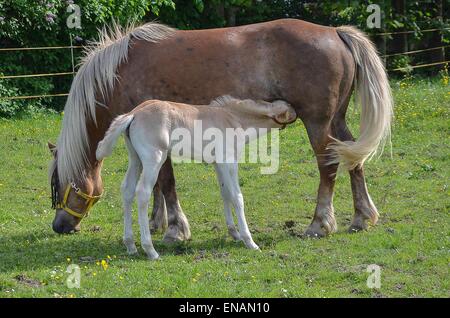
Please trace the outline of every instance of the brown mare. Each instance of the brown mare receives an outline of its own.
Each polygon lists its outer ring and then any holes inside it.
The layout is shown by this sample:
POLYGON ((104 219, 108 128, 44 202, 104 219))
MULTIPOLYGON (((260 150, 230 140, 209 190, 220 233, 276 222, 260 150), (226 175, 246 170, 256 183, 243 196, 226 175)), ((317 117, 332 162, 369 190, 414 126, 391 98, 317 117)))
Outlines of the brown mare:
MULTIPOLYGON (((207 104, 216 97, 227 94, 243 99, 266 100, 285 100, 293 106, 305 126, 318 163, 320 181, 314 218, 306 233, 312 236, 323 236, 336 230, 333 204, 333 190, 338 163, 342 162, 350 174, 355 212, 349 231, 365 230, 368 221, 376 223, 379 214, 368 193, 364 178, 363 163, 373 155, 389 134, 392 109, 390 90, 385 71, 373 45, 364 34, 352 27, 326 27, 291 18, 269 22, 230 28, 189 31, 179 31, 157 24, 148 24, 126 32, 114 31, 112 36, 101 35, 101 41, 89 50, 80 69, 75 78, 66 104, 62 130, 56 148, 51 147, 56 158, 51 167, 53 203, 57 209, 52 228, 60 234, 78 230, 81 219, 103 191, 101 172, 102 162, 97 161, 95 154, 98 142, 102 139, 111 122, 116 116, 127 112, 145 100, 156 99, 195 104, 207 104), (355 142, 346 124, 345 117, 354 82, 362 106, 360 136, 355 142)), ((168 224, 165 240, 184 240, 190 237, 189 225, 178 202, 171 162, 169 157, 160 172, 155 190, 155 208, 164 207, 162 195, 167 206, 168 224)))

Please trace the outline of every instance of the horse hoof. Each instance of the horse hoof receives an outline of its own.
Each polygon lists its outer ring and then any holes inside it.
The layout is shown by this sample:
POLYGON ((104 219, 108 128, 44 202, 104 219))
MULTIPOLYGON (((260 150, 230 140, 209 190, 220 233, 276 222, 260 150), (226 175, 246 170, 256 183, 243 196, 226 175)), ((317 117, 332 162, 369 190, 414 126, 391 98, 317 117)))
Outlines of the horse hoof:
POLYGON ((158 253, 155 254, 147 255, 147 258, 151 261, 158 261, 162 259, 160 258, 158 253))
POLYGON ((256 250, 260 250, 259 246, 251 239, 247 239, 244 236, 243 241, 244 243, 248 249, 256 250))
POLYGON ((127 248, 127 251, 128 255, 132 256, 133 255, 137 255, 138 253, 138 251, 136 247, 135 246, 131 248, 127 248))
POLYGON ((247 248, 253 250, 261 251, 258 245, 257 246, 254 242, 252 243, 246 244, 247 248))
POLYGON ((189 229, 187 229, 186 233, 181 229, 177 227, 173 226, 169 227, 165 234, 163 238, 163 242, 168 244, 180 242, 189 240, 191 235, 189 229))
POLYGON ((326 236, 326 233, 321 229, 316 229, 308 228, 305 233, 305 236, 311 238, 322 238, 326 236))
POLYGON ((368 220, 367 218, 359 217, 355 217, 352 222, 348 230, 348 233, 354 233, 362 231, 367 229, 368 227, 368 220))
POLYGON ((348 230, 348 233, 353 234, 351 233, 355 233, 366 230, 367 228, 367 226, 355 225, 351 225, 348 230))
POLYGON ((239 232, 234 228, 229 228, 228 231, 229 235, 231 236, 234 241, 241 241, 242 239, 242 238, 239 232))

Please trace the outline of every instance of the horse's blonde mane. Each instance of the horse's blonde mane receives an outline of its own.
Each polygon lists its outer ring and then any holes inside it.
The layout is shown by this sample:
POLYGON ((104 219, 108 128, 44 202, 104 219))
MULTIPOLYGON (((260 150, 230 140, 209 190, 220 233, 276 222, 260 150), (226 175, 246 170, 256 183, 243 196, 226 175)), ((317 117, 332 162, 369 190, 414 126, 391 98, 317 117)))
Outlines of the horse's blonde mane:
MULTIPOLYGON (((156 23, 149 23, 135 28, 131 26, 123 28, 114 23, 112 27, 103 29, 99 33, 99 41, 90 43, 85 49, 81 65, 73 81, 64 110, 64 116, 61 133, 57 143, 57 164, 60 183, 64 185, 75 179, 84 177, 84 173, 88 164, 87 153, 89 146, 89 141, 86 123, 89 118, 96 124, 96 104, 107 107, 96 101, 96 96, 105 100, 106 95, 113 89, 117 76, 116 72, 119 65, 127 59, 131 39, 142 40, 150 42, 157 42, 171 36, 175 30, 167 26, 156 23)), ((51 176, 53 171, 49 171, 51 176)), ((52 165, 54 170, 56 166, 52 165)))

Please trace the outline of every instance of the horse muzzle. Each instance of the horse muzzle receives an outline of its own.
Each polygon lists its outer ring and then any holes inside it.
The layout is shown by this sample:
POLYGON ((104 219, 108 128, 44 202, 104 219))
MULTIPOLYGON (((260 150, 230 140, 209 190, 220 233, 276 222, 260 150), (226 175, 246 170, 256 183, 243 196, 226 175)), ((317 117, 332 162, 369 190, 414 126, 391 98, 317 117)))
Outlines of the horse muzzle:
POLYGON ((80 230, 80 220, 75 218, 72 216, 66 213, 64 210, 58 209, 55 218, 52 223, 52 227, 53 231, 59 234, 69 234, 73 233, 81 231, 80 230))

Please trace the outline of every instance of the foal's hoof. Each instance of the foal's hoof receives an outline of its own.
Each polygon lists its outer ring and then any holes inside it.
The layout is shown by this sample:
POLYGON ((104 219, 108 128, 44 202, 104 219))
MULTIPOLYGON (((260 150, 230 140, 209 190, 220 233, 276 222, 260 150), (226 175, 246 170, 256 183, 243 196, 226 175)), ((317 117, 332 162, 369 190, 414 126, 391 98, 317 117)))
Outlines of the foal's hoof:
POLYGON ((243 238, 243 241, 247 248, 250 249, 255 250, 259 250, 260 252, 260 249, 258 245, 251 239, 247 239, 243 238))
POLYGON ((128 255, 132 256, 133 255, 137 255, 138 253, 136 246, 134 249, 129 249, 128 247, 127 251, 128 255))
POLYGON ((128 255, 134 255, 138 254, 138 251, 134 242, 133 239, 124 239, 123 242, 127 250, 128 255))
POLYGON ((127 247, 127 251, 128 255, 133 256, 131 255, 136 255, 138 254, 138 250, 137 250, 136 246, 131 246, 133 247, 127 247))
POLYGON ((241 241, 242 239, 242 238, 239 232, 234 228, 228 228, 228 232, 231 237, 232 237, 234 241, 241 241))
POLYGON ((147 254, 148 259, 153 261, 154 260, 160 260, 159 254, 155 252, 153 253, 147 254))

